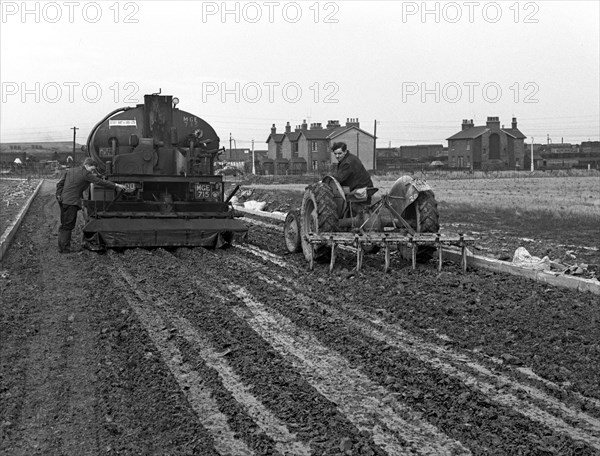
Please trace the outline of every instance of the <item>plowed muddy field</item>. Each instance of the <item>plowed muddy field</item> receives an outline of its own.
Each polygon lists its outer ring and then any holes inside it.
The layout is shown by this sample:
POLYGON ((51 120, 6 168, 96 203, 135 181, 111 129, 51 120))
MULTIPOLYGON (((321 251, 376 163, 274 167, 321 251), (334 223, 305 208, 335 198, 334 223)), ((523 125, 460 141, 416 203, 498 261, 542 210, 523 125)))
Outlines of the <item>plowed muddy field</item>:
POLYGON ((0 279, 0 455, 410 455, 600 455, 600 316, 597 296, 542 284, 514 276, 474 270, 462 273, 458 265, 446 261, 440 274, 432 263, 413 269, 400 258, 393 258, 391 273, 383 274, 381 255, 366 256, 362 271, 354 272, 355 256, 342 252, 331 275, 323 264, 309 271, 302 256, 286 254, 281 224, 264 219, 244 218, 250 226, 249 243, 220 250, 190 249, 131 249, 102 255, 87 251, 60 256, 56 247, 59 210, 54 198, 54 181, 45 181, 2 264, 0 279))

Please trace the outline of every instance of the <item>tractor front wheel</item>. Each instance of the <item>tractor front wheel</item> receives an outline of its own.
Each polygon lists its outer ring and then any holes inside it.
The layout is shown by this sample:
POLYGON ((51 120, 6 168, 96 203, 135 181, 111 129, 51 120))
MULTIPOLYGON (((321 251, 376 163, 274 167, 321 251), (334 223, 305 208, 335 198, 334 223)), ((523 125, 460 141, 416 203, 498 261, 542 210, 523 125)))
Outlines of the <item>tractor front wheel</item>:
POLYGON ((286 247, 289 253, 299 253, 302 249, 301 243, 300 220, 300 211, 296 210, 288 213, 285 220, 284 225, 284 235, 286 247))

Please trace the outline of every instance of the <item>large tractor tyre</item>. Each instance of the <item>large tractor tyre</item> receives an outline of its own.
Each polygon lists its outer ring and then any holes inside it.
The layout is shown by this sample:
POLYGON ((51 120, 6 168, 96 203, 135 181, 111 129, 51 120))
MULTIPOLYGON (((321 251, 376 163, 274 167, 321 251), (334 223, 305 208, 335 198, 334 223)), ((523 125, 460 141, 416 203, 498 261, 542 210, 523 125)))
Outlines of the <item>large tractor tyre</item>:
MULTIPOLYGON (((435 198, 432 191, 426 191, 420 193, 417 199, 414 203, 407 207, 402 215, 417 233, 437 233, 439 230, 439 215, 435 198)), ((417 263, 424 263, 430 260, 435 254, 436 248, 432 246, 420 246, 417 251, 417 263)), ((410 249, 404 248, 401 255, 407 259, 411 259, 411 253, 410 249)))
POLYGON ((296 210, 288 213, 285 220, 284 225, 284 235, 286 247, 289 253, 297 253, 302 251, 301 241, 300 220, 300 211, 296 210))
POLYGON ((307 261, 325 261, 329 259, 330 249, 327 245, 311 245, 308 241, 307 233, 319 233, 336 231, 338 219, 337 212, 337 207, 335 203, 333 191, 330 186, 321 182, 308 186, 304 192, 300 215, 301 223, 301 242, 302 250, 307 261))

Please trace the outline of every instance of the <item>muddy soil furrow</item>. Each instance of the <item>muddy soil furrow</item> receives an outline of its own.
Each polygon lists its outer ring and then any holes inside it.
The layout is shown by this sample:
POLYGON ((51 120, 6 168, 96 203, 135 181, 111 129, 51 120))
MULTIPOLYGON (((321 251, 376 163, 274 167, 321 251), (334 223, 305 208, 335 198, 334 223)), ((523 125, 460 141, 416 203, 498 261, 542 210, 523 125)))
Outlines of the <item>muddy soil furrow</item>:
MULTIPOLYGON (((232 311, 229 297, 223 303, 216 297, 217 287, 207 289, 204 281, 196 279, 197 285, 190 286, 177 283, 177 277, 197 266, 165 253, 155 254, 142 263, 133 252, 131 258, 125 258, 127 270, 137 277, 154 261, 163 265, 166 272, 161 278, 160 287, 155 283, 144 283, 144 290, 158 302, 162 299, 174 308, 167 313, 172 316, 178 313, 194 327, 195 332, 202 331, 213 345, 227 361, 229 365, 250 389, 253 394, 283 423, 304 441, 309 441, 315 455, 339 454, 341 444, 360 450, 364 454, 383 454, 373 441, 369 433, 361 433, 338 411, 336 405, 328 401, 291 367, 289 360, 279 355, 258 335, 232 311), (141 265, 136 271, 136 264, 141 265)), ((203 251, 199 257, 219 257, 212 252, 203 251)), ((222 376, 217 383, 210 383, 215 392, 222 383, 222 376)), ((198 253, 178 252, 177 256, 193 256, 198 253)), ((196 363, 202 356, 202 350, 197 349, 196 363)), ((222 404, 223 409, 228 408, 227 404, 222 404)))
MULTIPOLYGON (((203 425, 210 433, 214 440, 215 449, 221 454, 253 455, 254 453, 245 443, 237 438, 227 422, 227 417, 221 413, 218 406, 211 396, 212 392, 195 369, 189 363, 184 361, 181 353, 172 339, 170 328, 156 311, 151 309, 153 299, 140 292, 134 285, 132 278, 121 268, 117 271, 123 276, 138 299, 130 295, 125 295, 125 299, 145 328, 164 362, 172 373, 203 425)), ((119 277, 116 272, 113 278, 117 284, 119 277)), ((122 289, 126 288, 125 284, 122 289)))
MULTIPOLYGON (((488 377, 493 377, 497 383, 525 391, 532 397, 547 403, 550 407, 564 410, 565 414, 576 420, 580 419, 578 410, 582 407, 588 410, 596 416, 600 416, 600 401, 594 398, 587 397, 573 390, 567 385, 558 385, 540 377, 526 367, 517 367, 511 371, 511 375, 532 381, 533 387, 493 373, 474 360, 482 360, 481 353, 471 350, 464 350, 469 356, 460 355, 436 344, 429 343, 408 333, 397 324, 393 325, 386 325, 381 318, 381 311, 377 312, 377 317, 363 311, 344 307, 341 312, 352 314, 359 322, 351 322, 360 330, 365 330, 367 326, 387 328, 386 332, 393 332, 398 340, 407 341, 403 346, 405 351, 416 351, 406 344, 417 345, 432 355, 441 357, 452 362, 457 362, 462 366, 470 365, 475 373, 479 372, 488 377), (561 399, 568 395, 577 402, 577 408, 569 408, 564 404, 540 391, 536 385, 561 399)), ((322 302, 318 302, 302 294, 303 290, 292 277, 303 272, 302 270, 284 261, 283 257, 251 245, 249 246, 238 246, 234 248, 250 253, 259 259, 269 261, 285 270, 276 274, 272 273, 269 277, 262 273, 257 273, 258 277, 264 282, 275 288, 279 288, 295 296, 297 300, 309 302, 311 306, 316 306, 324 313, 337 313, 339 319, 339 310, 322 302)), ((501 366, 506 370, 511 368, 500 359, 485 356, 484 361, 493 368, 501 366)), ((588 422, 598 433, 599 421, 582 413, 581 419, 588 422)), ((261 266, 257 261, 248 260, 249 267, 258 270, 261 266)), ((439 340, 446 340, 444 336, 439 340)))
MULTIPOLYGON (((549 286, 518 277, 476 270, 463 274, 454 266, 446 263, 441 274, 431 264, 421 266, 415 272, 402 260, 396 258, 391 266, 396 267, 390 274, 381 274, 381 255, 365 256, 365 268, 359 274, 351 270, 355 266, 351 255, 340 253, 333 276, 329 275, 323 265, 317 265, 314 272, 308 276, 328 285, 330 295, 337 296, 347 295, 384 314, 385 318, 411 326, 411 331, 428 332, 430 337, 440 333, 449 336, 451 343, 466 349, 477 350, 494 358, 508 358, 512 364, 530 366, 536 374, 549 381, 563 385, 585 396, 600 400, 600 370, 589 367, 600 364, 600 342, 597 336, 600 330, 596 299, 594 295, 549 286), (374 292, 379 299, 372 299, 374 292)), ((269 252, 285 256, 287 262, 306 272, 306 264, 301 255, 284 255, 285 250, 278 242, 272 242, 272 235, 264 228, 256 226, 252 243, 269 252)))
POLYGON ((246 308, 237 307, 233 310, 277 350, 285 356, 292 356, 294 366, 327 398, 338 405, 341 411, 362 431, 366 431, 373 435, 374 441, 390 454, 400 454, 404 452, 410 452, 422 454, 471 454, 460 443, 448 438, 445 434, 428 423, 412 410, 396 400, 389 390, 373 383, 356 368, 336 352, 323 346, 311 334, 301 330, 284 317, 267 309, 263 303, 256 300, 241 286, 230 284, 228 289, 242 300, 246 308))
MULTIPOLYGON (((250 227, 250 244, 223 250, 185 249, 128 250, 100 255, 88 251, 62 256, 55 251, 58 214, 53 181, 45 182, 0 267, 0 455, 128 455, 307 454, 324 455, 447 454, 452 451, 482 455, 599 455, 600 381, 600 324, 595 297, 502 274, 470 270, 464 275, 454 263, 446 261, 441 275, 432 264, 412 268, 395 254, 390 274, 382 274, 382 254, 365 256, 363 271, 355 272, 356 256, 341 251, 333 275, 320 263, 310 272, 302 254, 287 255, 280 223, 261 218, 250 227)), ((489 240, 506 233, 497 229, 489 240)))
POLYGON ((152 349, 145 332, 131 316, 113 286, 100 257, 89 252, 60 256, 55 247, 58 212, 52 182, 45 182, 2 263, 0 321, 0 455, 37 455, 158 454, 165 455, 216 454, 206 432, 199 426, 195 417, 164 365, 143 357, 152 349))
MULTIPOLYGON (((290 293, 279 293, 271 288, 266 294, 263 286, 259 286, 256 291, 260 297, 290 318, 297 324, 305 324, 325 345, 334 346, 340 344, 349 350, 347 355, 355 362, 367 362, 369 372, 380 372, 374 376, 378 381, 384 383, 390 376, 393 380, 400 370, 400 377, 407 377, 419 384, 415 397, 408 395, 406 399, 421 406, 422 398, 428 396, 423 413, 446 409, 446 413, 434 413, 431 419, 441 423, 452 421, 452 416, 460 413, 462 421, 467 421, 468 426, 461 431, 470 435, 479 429, 481 433, 476 438, 479 443, 489 441, 490 448, 512 444, 515 450, 523 445, 538 449, 545 445, 561 447, 571 445, 586 445, 582 442, 573 443, 568 437, 556 435, 549 439, 545 435, 552 432, 544 426, 540 426, 525 419, 516 419, 517 413, 505 407, 493 405, 483 393, 470 393, 440 373, 419 372, 420 365, 415 372, 401 372, 407 367, 401 365, 406 358, 396 355, 396 364, 384 357, 377 363, 373 359, 382 358, 381 354, 387 350, 384 345, 361 340, 355 334, 331 323, 329 318, 307 316, 304 309, 291 310, 290 293), (506 420, 511 420, 519 423, 519 427, 506 429, 506 420), (472 408, 479 409, 482 405, 485 410, 473 413, 472 408), (454 401, 448 400, 455 395, 461 396, 454 401), (387 375, 381 375, 382 368, 387 375), (297 312, 304 314, 298 317, 297 312), (372 345, 378 348, 372 350, 372 345)), ((230 278, 243 283, 244 269, 253 269, 254 265, 244 268, 240 261, 239 255, 235 254, 232 258, 231 266, 236 265, 237 270, 230 269, 230 278)), ((403 386, 398 392, 407 394, 403 386)), ((302 280, 297 275, 296 280, 302 280)))
MULTIPOLYGON (((428 342, 409 333, 398 325, 387 325, 379 317, 355 308, 344 307, 339 309, 325 303, 316 301, 303 294, 303 289, 297 286, 297 282, 289 277, 281 274, 267 276, 260 272, 256 275, 262 281, 295 297, 296 301, 317 308, 318 313, 335 315, 341 321, 349 322, 358 330, 366 333, 379 340, 384 340, 424 360, 434 363, 439 367, 448 369, 447 375, 455 375, 453 366, 445 366, 437 357, 458 367, 467 367, 471 375, 478 374, 501 386, 527 393, 530 398, 541 402, 551 409, 555 409, 576 422, 586 423, 592 432, 600 435, 600 420, 579 410, 582 405, 599 417, 598 401, 542 379, 526 368, 518 368, 510 374, 517 373, 517 377, 524 377, 544 386, 553 394, 560 390, 561 395, 570 394, 575 396, 579 403, 577 408, 570 407, 556 398, 549 396, 538 388, 520 382, 503 374, 497 374, 480 364, 472 351, 466 351, 462 354, 428 342), (348 321, 346 315, 352 315, 356 321, 348 321)), ((242 250, 247 251, 262 259, 271 261, 281 267, 281 258, 255 247, 247 249, 243 246, 242 250)), ((248 267, 258 269, 261 265, 249 259, 248 267)), ((286 263, 285 269, 297 273, 301 272, 286 263)), ((503 364, 501 360, 489 364, 496 368, 503 364)))
MULTIPOLYGON (((250 393, 249 388, 233 370, 224 358, 223 354, 214 349, 206 337, 186 319, 177 314, 173 309, 172 303, 154 295, 152 299, 141 290, 137 280, 121 265, 118 269, 121 275, 139 298, 141 303, 133 303, 137 312, 141 314, 149 326, 149 331, 155 332, 157 327, 170 338, 172 331, 168 328, 177 328, 176 332, 190 344, 208 367, 217 372, 223 384, 237 402, 246 408, 247 412, 261 430, 275 442, 275 449, 282 454, 311 455, 309 447, 296 440, 295 436, 291 434, 283 422, 278 419, 255 397, 250 393)), ((221 415, 219 426, 215 427, 212 422, 207 423, 209 428, 212 428, 215 438, 222 437, 221 425, 228 429, 225 417, 219 412, 218 407, 214 404, 208 416, 221 415)), ((163 344, 169 344, 169 339, 155 337, 155 342, 163 344)), ((192 370, 187 375, 189 384, 192 380, 192 370)), ((196 407, 201 417, 208 415, 196 407)), ((204 392, 204 400, 210 401, 210 397, 204 392)), ((193 378, 198 381, 197 374, 193 378)), ((225 449, 230 453, 233 449, 225 449)), ((177 357, 182 358, 178 352, 177 357)), ((229 432, 231 438, 233 433, 229 432)))
MULTIPOLYGON (((241 297, 257 315, 249 320, 237 306, 233 310, 253 328, 261 337, 269 342, 284 358, 290 360, 297 370, 322 394, 337 405, 341 412, 351 420, 360 431, 373 435, 373 440, 391 454, 401 454, 407 451, 412 451, 421 454, 470 454, 459 443, 450 439, 396 400, 384 387, 372 384, 364 375, 349 366, 348 362, 330 350, 322 346, 309 336, 294 328, 282 318, 275 319, 257 302, 241 297)), ((228 280, 222 279, 229 289, 232 285, 228 280)), ((218 298, 217 291, 212 291, 213 297, 218 298)), ((229 299, 223 294, 221 299, 225 302, 229 299)))
POLYGON ((424 341, 395 326, 386 324, 363 311, 346 307, 340 308, 314 301, 282 276, 274 280, 259 273, 259 278, 274 287, 295 296, 296 301, 308 307, 313 307, 317 313, 332 315, 344 324, 350 324, 353 328, 367 336, 399 349, 440 370, 449 376, 457 378, 466 385, 478 390, 494 401, 510 408, 559 432, 565 433, 574 439, 585 441, 600 451, 600 420, 567 405, 535 388, 517 381, 503 374, 496 374, 468 357, 424 341), (347 315, 352 315, 354 320, 347 319, 347 315), (281 282, 289 282, 283 286, 281 282))

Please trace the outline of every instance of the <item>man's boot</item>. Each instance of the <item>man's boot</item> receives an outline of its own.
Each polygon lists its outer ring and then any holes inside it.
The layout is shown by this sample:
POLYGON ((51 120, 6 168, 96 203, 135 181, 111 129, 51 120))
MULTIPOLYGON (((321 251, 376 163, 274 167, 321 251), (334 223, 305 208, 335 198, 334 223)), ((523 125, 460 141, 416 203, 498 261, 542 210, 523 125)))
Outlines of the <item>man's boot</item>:
POLYGON ((58 247, 59 253, 70 253, 71 235, 71 231, 65 230, 61 230, 59 231, 58 240, 58 247))

